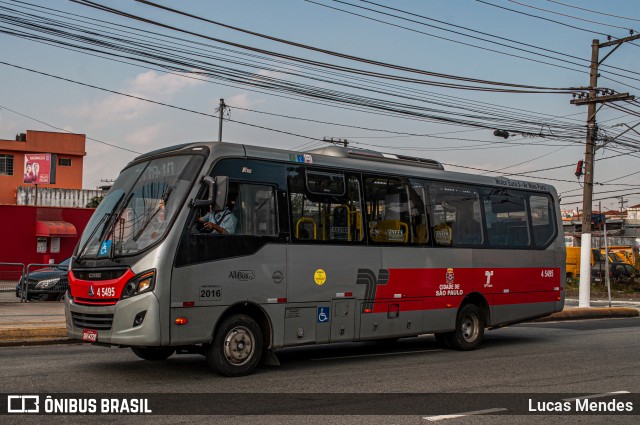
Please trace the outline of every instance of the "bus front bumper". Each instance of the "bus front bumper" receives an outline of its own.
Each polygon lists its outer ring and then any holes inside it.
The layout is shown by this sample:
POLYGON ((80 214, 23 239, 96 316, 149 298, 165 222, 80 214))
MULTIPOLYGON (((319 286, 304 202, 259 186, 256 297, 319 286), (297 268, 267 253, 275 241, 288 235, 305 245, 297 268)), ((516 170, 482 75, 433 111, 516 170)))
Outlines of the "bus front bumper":
POLYGON ((86 342, 102 344, 128 346, 161 346, 161 336, 159 318, 159 303, 154 293, 145 294, 118 301, 116 305, 104 306, 90 306, 79 304, 69 297, 65 298, 65 312, 67 333, 70 338, 82 340, 86 342))

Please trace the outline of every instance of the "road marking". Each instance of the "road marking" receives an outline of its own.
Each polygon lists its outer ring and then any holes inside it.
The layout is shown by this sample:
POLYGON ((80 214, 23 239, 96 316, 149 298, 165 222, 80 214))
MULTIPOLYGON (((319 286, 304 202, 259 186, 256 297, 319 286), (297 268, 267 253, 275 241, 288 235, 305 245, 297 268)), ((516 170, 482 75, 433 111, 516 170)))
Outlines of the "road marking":
POLYGON ((583 399, 601 398, 608 397, 613 395, 622 394, 628 394, 631 392, 627 391, 616 391, 614 392, 605 393, 599 394, 587 395, 573 398, 565 399, 562 400, 565 401, 573 401, 583 399))
POLYGON ((437 421, 457 418, 475 415, 479 415, 495 413, 507 411, 509 410, 506 408, 492 408, 490 409, 480 410, 476 411, 472 411, 455 414, 434 416, 423 417, 424 420, 431 421, 437 421))
POLYGON ((434 352, 445 351, 442 349, 430 349, 432 350, 409 351, 401 352, 383 353, 367 354, 348 356, 341 356, 322 358, 310 359, 313 361, 331 360, 338 359, 346 359, 364 357, 371 357, 382 356, 397 355, 408 354, 421 353, 434 352))

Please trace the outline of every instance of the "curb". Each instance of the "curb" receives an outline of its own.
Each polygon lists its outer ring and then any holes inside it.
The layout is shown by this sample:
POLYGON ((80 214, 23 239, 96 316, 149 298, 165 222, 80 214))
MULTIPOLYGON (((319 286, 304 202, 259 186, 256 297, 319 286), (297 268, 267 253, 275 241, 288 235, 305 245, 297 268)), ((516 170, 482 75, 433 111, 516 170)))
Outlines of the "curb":
POLYGON ((10 347, 31 346, 54 345, 60 344, 64 344, 79 343, 80 341, 71 339, 67 337, 61 338, 57 338, 34 338, 14 340, 0 340, 0 347, 10 347))
POLYGON ((7 342, 16 342, 28 340, 41 339, 43 340, 67 338, 67 331, 65 325, 49 325, 31 325, 27 327, 13 326, 0 326, 0 344, 7 342))
POLYGON ((608 318, 627 318, 640 316, 640 312, 637 308, 621 307, 605 307, 601 308, 597 307, 577 307, 566 309, 560 312, 554 313, 548 316, 532 320, 529 322, 545 322, 569 320, 601 319, 608 318))

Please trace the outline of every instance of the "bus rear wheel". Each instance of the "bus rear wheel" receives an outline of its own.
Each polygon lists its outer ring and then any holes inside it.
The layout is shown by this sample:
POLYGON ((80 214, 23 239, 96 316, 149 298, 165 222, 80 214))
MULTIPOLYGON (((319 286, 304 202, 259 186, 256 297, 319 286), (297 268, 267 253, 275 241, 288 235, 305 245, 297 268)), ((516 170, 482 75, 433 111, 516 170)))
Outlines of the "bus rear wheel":
POLYGON ((165 360, 175 353, 175 349, 168 347, 131 347, 132 351, 140 358, 145 360, 154 361, 160 361, 165 360))
POLYGON ((207 362, 212 369, 221 375, 231 377, 248 375, 253 372, 259 363, 263 349, 263 340, 261 331, 258 325, 251 317, 244 315, 235 315, 226 319, 220 326, 206 352, 207 362))
POLYGON ((482 311, 479 307, 473 304, 465 304, 459 311, 456 320, 456 330, 448 335, 448 341, 450 346, 455 349, 466 351, 476 349, 482 341, 484 333, 485 321, 482 311))

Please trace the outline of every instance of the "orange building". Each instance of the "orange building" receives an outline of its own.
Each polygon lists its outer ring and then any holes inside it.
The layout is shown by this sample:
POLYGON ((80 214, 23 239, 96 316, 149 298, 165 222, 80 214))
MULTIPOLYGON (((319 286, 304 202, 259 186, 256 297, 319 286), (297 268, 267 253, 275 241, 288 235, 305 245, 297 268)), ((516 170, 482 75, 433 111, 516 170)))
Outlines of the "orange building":
POLYGON ((0 140, 0 204, 17 204, 17 186, 35 186, 47 188, 82 189, 83 160, 85 155, 85 144, 86 138, 84 134, 74 134, 27 130, 26 134, 22 133, 16 136, 15 140, 0 140))

